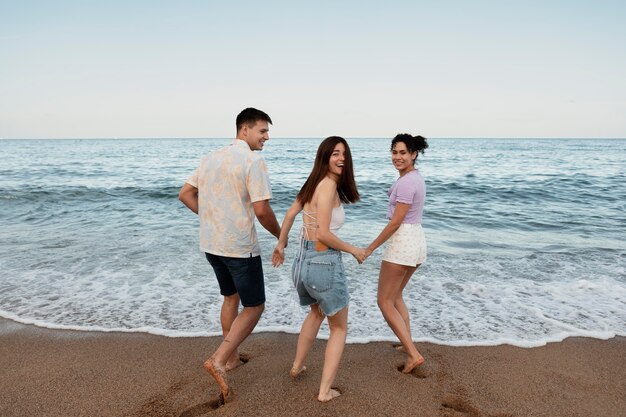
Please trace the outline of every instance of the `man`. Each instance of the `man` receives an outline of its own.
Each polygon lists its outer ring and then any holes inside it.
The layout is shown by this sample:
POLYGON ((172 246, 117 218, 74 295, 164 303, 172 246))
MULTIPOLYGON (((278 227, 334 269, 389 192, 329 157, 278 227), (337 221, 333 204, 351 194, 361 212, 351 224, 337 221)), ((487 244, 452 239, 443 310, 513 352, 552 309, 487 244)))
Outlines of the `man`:
POLYGON ((225 376, 225 372, 241 364, 238 351, 239 346, 255 327, 264 309, 265 298, 264 281, 260 252, 254 221, 255 216, 264 228, 278 238, 280 233, 280 227, 269 202, 272 196, 265 160, 256 151, 262 150, 265 142, 269 139, 269 126, 272 122, 268 114, 253 108, 246 108, 236 118, 237 135, 234 142, 203 157, 198 167, 191 175, 180 191, 179 198, 189 209, 199 215, 200 225, 200 248, 213 268, 220 287, 220 292, 224 297, 221 313, 221 322, 224 340, 204 365, 219 385, 224 402, 230 391, 225 376), (243 306, 242 312, 238 311, 240 301, 243 306))

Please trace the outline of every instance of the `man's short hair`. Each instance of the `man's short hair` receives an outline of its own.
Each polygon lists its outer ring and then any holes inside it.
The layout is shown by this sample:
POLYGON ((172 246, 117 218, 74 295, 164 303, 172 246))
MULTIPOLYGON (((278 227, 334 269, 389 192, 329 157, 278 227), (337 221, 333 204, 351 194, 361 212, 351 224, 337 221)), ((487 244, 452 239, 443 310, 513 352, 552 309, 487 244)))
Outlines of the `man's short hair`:
POLYGON ((271 117, 270 119, 269 115, 262 111, 254 108, 246 108, 237 116, 236 120, 236 124, 237 132, 242 128, 244 124, 249 125, 247 126, 251 127, 255 125, 257 121, 265 121, 272 125, 271 117))

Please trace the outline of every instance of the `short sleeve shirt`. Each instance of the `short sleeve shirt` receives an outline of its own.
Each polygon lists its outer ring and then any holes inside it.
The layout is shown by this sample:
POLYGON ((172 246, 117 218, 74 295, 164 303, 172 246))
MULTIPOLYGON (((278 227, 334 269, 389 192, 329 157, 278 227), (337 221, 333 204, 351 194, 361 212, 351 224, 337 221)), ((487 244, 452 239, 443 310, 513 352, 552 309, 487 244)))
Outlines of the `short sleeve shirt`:
POLYGON ((388 192, 389 202, 387 216, 390 220, 393 216, 397 203, 402 203, 411 205, 403 221, 403 224, 416 224, 421 223, 423 210, 425 201, 426 187, 424 179, 419 171, 416 169, 401 177, 392 185, 388 192))
POLYGON ((261 255, 254 222, 255 216, 252 203, 270 199, 272 196, 267 167, 263 158, 257 153, 253 152, 245 141, 237 139, 231 145, 219 149, 202 158, 198 167, 190 176, 186 182, 198 189, 198 213, 200 224, 200 250, 215 255, 240 258, 261 255))

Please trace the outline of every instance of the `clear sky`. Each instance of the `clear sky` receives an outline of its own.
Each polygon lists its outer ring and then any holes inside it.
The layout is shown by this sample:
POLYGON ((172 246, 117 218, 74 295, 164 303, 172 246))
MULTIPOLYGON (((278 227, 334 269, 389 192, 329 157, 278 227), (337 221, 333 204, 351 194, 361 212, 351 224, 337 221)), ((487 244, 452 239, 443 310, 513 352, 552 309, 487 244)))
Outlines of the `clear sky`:
POLYGON ((335 134, 347 137, 389 137, 400 131, 432 137, 626 137, 626 1, 391 1, 113 1, 56 1, 0 0, 0 138, 206 137, 234 137, 234 116, 249 105, 267 111, 274 121, 270 134, 275 137, 323 137, 335 134))

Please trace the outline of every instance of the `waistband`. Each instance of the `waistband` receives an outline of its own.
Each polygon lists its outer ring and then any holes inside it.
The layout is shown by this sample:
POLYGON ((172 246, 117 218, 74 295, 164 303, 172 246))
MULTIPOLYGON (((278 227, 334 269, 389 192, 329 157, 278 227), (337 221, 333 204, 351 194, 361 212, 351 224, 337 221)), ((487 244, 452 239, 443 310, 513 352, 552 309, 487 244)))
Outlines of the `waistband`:
MULTIPOLYGON (((315 251, 316 241, 304 240, 303 240, 301 246, 302 244, 301 248, 304 250, 311 251, 315 251)), ((328 248, 327 250, 319 252, 320 253, 324 252, 326 253, 331 252, 335 252, 339 253, 341 252, 333 248, 328 248)))

